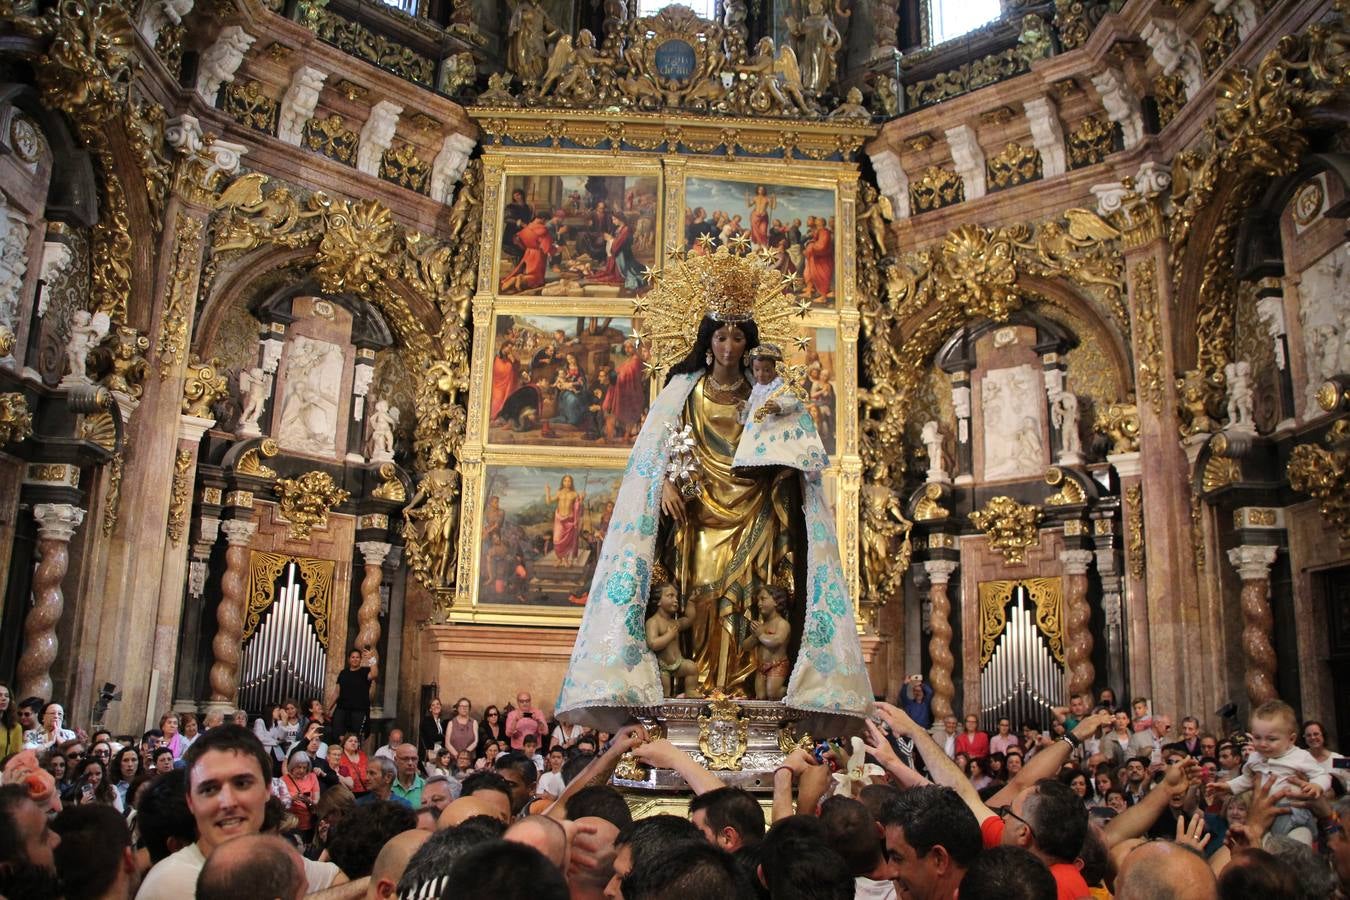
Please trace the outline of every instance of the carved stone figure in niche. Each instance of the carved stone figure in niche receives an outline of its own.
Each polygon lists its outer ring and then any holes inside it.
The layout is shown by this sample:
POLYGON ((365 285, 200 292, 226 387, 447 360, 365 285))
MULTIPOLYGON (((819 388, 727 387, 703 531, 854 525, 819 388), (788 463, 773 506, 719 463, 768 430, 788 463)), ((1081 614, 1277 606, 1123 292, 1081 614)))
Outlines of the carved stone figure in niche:
POLYGON ((69 371, 64 383, 89 383, 86 367, 89 353, 108 333, 110 326, 110 317, 103 312, 91 313, 86 310, 78 310, 74 315, 66 350, 69 371))
POLYGON ((1081 461, 1082 444, 1079 429, 1079 402, 1076 394, 1061 390, 1055 398, 1051 407, 1052 421, 1061 432, 1061 450, 1059 461, 1065 464, 1074 464, 1081 461))
POLYGON ((393 460, 394 444, 394 429, 397 424, 399 411, 390 407, 388 401, 381 399, 376 402, 369 419, 369 432, 367 454, 370 462, 387 462, 393 460))
POLYGON ((1228 398, 1227 407, 1228 421, 1227 430, 1236 431, 1255 432, 1255 424, 1253 410, 1253 388, 1251 382, 1251 364, 1243 360, 1225 365, 1225 373, 1228 385, 1228 398))
POLYGON ((1046 465, 1042 431, 1042 395, 1037 384, 1040 380, 1028 364, 1016 367, 992 370, 985 374, 981 387, 983 410, 984 456, 984 478, 989 479, 1033 477, 1042 473, 1046 465))
POLYGON ((548 41, 560 33, 547 14, 536 0, 517 0, 510 5, 512 11, 507 33, 507 68, 527 87, 534 87, 543 76, 549 56, 548 41))
POLYGON ((1310 418, 1322 414, 1315 397, 1323 382, 1336 375, 1350 372, 1350 258, 1350 245, 1342 244, 1304 272, 1299 286, 1300 316, 1305 351, 1307 384, 1304 405, 1304 418, 1310 418))
POLYGON ((328 455, 335 452, 339 401, 344 361, 342 352, 336 345, 298 335, 291 343, 285 383, 285 392, 279 426, 276 430, 276 437, 283 446, 306 452, 328 455))
POLYGON ((924 424, 921 433, 921 440, 924 445, 929 462, 926 479, 928 483, 948 483, 950 479, 945 471, 943 450, 944 438, 937 421, 930 420, 924 424))
POLYGON ((457 501, 459 473, 451 469, 434 469, 425 475, 416 492, 403 511, 408 524, 406 532, 414 565, 424 567, 432 582, 444 585, 454 584, 452 576, 457 558, 456 534, 459 508, 457 501), (407 530, 414 530, 414 534, 408 535, 407 530))
POLYGON ((807 92, 816 96, 828 93, 832 87, 837 73, 836 55, 842 44, 842 37, 832 18, 824 0, 807 0, 807 15, 800 19, 793 16, 785 16, 784 21, 788 31, 797 42, 797 56, 800 63, 802 82, 807 92))
POLYGON ((239 374, 239 386, 242 411, 236 433, 239 437, 261 435, 259 420, 270 391, 270 378, 261 366, 242 369, 239 374))
POLYGON ((696 693, 697 667, 694 661, 683 656, 678 639, 681 632, 689 630, 695 618, 692 613, 680 614, 680 600, 677 588, 667 581, 654 589, 656 610, 646 619, 645 628, 647 645, 657 657, 664 696, 673 697, 678 686, 685 689, 679 696, 689 696, 692 691, 696 693))

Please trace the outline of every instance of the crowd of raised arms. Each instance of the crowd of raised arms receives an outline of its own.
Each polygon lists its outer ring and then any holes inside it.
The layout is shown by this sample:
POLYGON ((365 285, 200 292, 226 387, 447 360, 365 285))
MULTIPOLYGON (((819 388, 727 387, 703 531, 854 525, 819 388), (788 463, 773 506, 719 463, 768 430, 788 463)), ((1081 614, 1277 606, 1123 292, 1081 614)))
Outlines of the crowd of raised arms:
MULTIPOLYGON (((1193 716, 1174 718, 1142 697, 1121 703, 1109 689, 1054 710, 1049 731, 1001 718, 985 731, 978 716, 933 718, 931 688, 913 676, 893 705, 881 701, 863 739, 795 748, 773 775, 770 811, 752 793, 728 786, 679 748, 632 723, 612 735, 554 721, 524 690, 502 705, 432 699, 418 722, 396 723, 371 738, 361 703, 289 699, 252 721, 247 713, 164 713, 158 727, 138 736, 81 728, 54 699, 16 696, 0 682, 0 898, 224 898, 369 897, 560 900, 564 898, 774 898, 992 898, 1317 898, 1350 896, 1349 769, 1339 767, 1319 722, 1298 723, 1293 708, 1276 700, 1259 706, 1222 736, 1207 733, 1193 716), (637 819, 609 778, 626 753, 640 764, 677 771, 693 789, 686 815, 660 814, 637 819)), ((350 683, 370 681, 375 667, 354 661, 350 683)))

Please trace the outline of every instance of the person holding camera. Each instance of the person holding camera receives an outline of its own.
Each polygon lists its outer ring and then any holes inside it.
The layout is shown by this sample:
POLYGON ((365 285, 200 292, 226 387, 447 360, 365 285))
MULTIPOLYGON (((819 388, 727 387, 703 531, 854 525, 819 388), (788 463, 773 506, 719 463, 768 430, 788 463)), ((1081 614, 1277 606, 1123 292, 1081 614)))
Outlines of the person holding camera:
POLYGON ((926 729, 931 727, 933 720, 931 706, 933 691, 932 687, 926 683, 921 674, 914 674, 909 676, 901 690, 897 703, 915 723, 926 729))
POLYGON ((364 651, 354 647, 348 655, 348 667, 337 675, 337 694, 329 709, 334 734, 353 733, 364 739, 371 706, 370 690, 378 675, 378 660, 373 650, 364 651))

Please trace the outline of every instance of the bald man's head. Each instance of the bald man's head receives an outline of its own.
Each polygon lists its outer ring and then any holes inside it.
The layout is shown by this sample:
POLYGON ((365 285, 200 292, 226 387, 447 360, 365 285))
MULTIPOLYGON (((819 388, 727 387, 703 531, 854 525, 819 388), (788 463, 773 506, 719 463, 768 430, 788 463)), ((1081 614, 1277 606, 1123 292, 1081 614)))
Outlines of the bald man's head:
POLYGON ((584 816, 573 821, 577 831, 572 837, 572 851, 570 855, 568 869, 565 873, 573 898, 601 898, 606 886, 612 878, 616 853, 614 843, 620 829, 609 820, 593 816, 584 816), (594 862, 589 865, 578 865, 579 859, 588 855, 594 862))
POLYGON ((1215 900, 1218 896, 1216 879, 1203 857, 1189 849, 1167 841, 1153 841, 1140 844, 1128 853, 1121 862, 1115 881, 1115 900, 1215 900))
POLYGON ((460 798, 450 803, 441 814, 438 820, 438 830, 455 827, 473 816, 485 815, 503 822, 509 822, 509 804, 497 803, 497 798, 503 796, 495 792, 484 792, 480 794, 460 798))
POLYGON ((237 837, 217 846, 206 861, 198 876, 196 896, 205 900, 231 900, 238 897, 261 897, 297 900, 309 891, 302 857, 294 847, 282 839, 273 835, 254 834, 237 837))
POLYGON ((413 855, 431 835, 430 831, 415 829, 400 833, 387 841, 377 857, 372 870, 366 895, 367 900, 381 900, 396 896, 396 887, 413 855))
POLYGON ((503 839, 531 846, 538 850, 561 872, 565 872, 567 868, 568 846, 567 834, 562 824, 551 818, 533 814, 509 826, 503 839))

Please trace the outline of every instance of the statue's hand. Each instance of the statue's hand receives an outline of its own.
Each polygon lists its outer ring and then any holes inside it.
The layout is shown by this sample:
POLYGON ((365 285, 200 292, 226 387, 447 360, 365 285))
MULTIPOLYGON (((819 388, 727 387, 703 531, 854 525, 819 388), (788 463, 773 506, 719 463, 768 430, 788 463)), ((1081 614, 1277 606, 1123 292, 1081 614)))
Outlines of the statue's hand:
POLYGON ((665 481, 662 486, 661 507, 663 513, 669 516, 679 525, 684 525, 686 520, 686 513, 685 502, 676 486, 669 481, 665 481))

